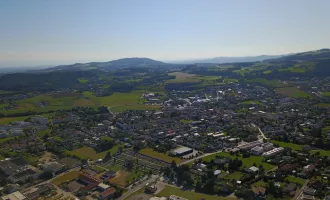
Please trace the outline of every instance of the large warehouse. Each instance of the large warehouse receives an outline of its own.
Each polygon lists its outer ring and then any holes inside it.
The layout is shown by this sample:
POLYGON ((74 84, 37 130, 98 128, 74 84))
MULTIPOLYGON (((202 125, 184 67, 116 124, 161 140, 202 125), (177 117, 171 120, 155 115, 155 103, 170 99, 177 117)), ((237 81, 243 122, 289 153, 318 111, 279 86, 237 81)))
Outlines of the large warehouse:
POLYGON ((171 152, 172 155, 179 157, 192 153, 193 153, 193 149, 186 147, 181 147, 177 149, 176 149, 171 152))

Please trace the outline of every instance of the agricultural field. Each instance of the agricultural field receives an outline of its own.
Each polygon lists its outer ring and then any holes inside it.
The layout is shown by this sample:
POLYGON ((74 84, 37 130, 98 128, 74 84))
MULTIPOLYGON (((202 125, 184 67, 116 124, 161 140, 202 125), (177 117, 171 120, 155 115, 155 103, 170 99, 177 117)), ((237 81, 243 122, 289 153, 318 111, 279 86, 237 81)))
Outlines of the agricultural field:
POLYGON ((87 79, 81 78, 77 80, 79 81, 79 83, 83 84, 88 83, 89 80, 87 79))
POLYGON ((169 198, 172 194, 173 195, 179 196, 190 200, 199 200, 204 199, 211 200, 233 200, 237 198, 226 197, 222 197, 214 195, 210 195, 199 193, 198 193, 191 191, 186 190, 188 191, 181 190, 181 189, 176 187, 166 186, 161 192, 156 195, 160 197, 165 197, 169 198))
POLYGON ((308 98, 312 96, 308 93, 295 87, 285 87, 283 88, 276 88, 275 91, 276 93, 287 96, 295 98, 308 98))
POLYGON ((280 146, 281 147, 287 148, 291 148, 292 150, 301 151, 302 149, 302 147, 303 145, 296 144, 287 142, 284 142, 272 140, 271 142, 274 144, 276 144, 280 146))
POLYGON ((24 116, 22 117, 8 117, 0 118, 0 125, 8 124, 15 121, 23 121, 29 117, 30 116, 24 116))
POLYGON ((228 157, 232 159, 235 159, 236 157, 240 160, 242 160, 242 162, 243 166, 248 167, 254 166, 252 165, 254 164, 258 165, 257 166, 261 164, 264 168, 266 172, 267 171, 273 168, 274 166, 270 164, 263 162, 263 157, 259 156, 251 156, 247 158, 238 157, 225 152, 221 152, 219 153, 204 157, 202 160, 206 162, 210 162, 211 160, 216 158, 216 156, 228 157))
POLYGON ((71 181, 77 178, 80 172, 78 171, 73 171, 69 172, 63 175, 57 177, 52 180, 51 179, 51 183, 57 186, 58 186, 68 181, 71 181))
POLYGON ((176 157, 172 157, 162 153, 157 152, 150 148, 147 148, 140 150, 140 153, 151 157, 153 158, 160 159, 167 162, 171 163, 173 160, 178 164, 182 162, 182 160, 180 158, 176 157))
POLYGON ((190 74, 182 72, 173 72, 168 74, 170 76, 174 76, 177 78, 168 80, 167 79, 166 83, 192 83, 199 82, 199 81, 196 77, 198 76, 195 74, 190 74))
POLYGON ((287 84, 283 83, 278 80, 268 80, 264 78, 257 78, 253 79, 249 79, 245 81, 248 83, 259 83, 264 85, 267 86, 275 88, 280 87, 284 87, 288 86, 287 84))

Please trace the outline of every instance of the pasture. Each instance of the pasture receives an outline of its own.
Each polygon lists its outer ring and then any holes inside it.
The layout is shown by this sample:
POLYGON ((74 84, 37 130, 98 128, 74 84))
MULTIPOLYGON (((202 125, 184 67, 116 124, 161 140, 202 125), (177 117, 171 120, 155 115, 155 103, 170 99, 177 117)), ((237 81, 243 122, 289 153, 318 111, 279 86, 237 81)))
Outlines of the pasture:
POLYGON ((173 72, 168 74, 170 76, 175 76, 175 79, 171 79, 166 81, 166 83, 184 83, 199 82, 200 80, 196 78, 198 76, 195 74, 190 74, 182 72, 173 72))
POLYGON ((287 96, 295 98, 308 98, 312 96, 308 93, 295 87, 284 87, 282 88, 276 88, 275 91, 276 93, 287 96))
POLYGON ((66 151, 66 154, 70 156, 71 155, 73 155, 80 158, 85 159, 97 160, 98 159, 103 159, 107 152, 106 151, 104 152, 98 153, 93 149, 89 147, 81 147, 83 148, 76 149, 72 151, 66 151))
POLYGON ((280 146, 281 147, 287 148, 291 148, 292 150, 301 151, 302 149, 302 147, 303 145, 296 144, 287 142, 278 141, 272 140, 271 142, 274 144, 276 144, 280 146))

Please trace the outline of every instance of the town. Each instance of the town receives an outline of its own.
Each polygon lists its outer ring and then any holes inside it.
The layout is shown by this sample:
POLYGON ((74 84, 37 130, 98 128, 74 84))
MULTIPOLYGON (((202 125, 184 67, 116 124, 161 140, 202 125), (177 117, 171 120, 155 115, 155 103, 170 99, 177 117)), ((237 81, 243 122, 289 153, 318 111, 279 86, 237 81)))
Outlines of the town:
MULTIPOLYGON (((209 86, 201 90, 167 90, 165 99, 156 92, 144 92, 140 98, 144 100, 144 104, 159 107, 152 110, 139 110, 131 109, 121 112, 113 112, 107 107, 101 106, 96 109, 89 107, 75 107, 69 110, 59 110, 51 113, 32 115, 21 120, 11 121, 0 126, 1 145, 0 152, 2 159, 0 163, 2 200, 47 199, 126 199, 130 200, 187 199, 330 199, 330 186, 328 182, 330 175, 330 125, 328 109, 320 102, 328 97, 321 92, 329 89, 328 81, 329 77, 310 80, 291 78, 281 83, 291 85, 305 85, 304 90, 311 98, 295 98, 285 95, 285 91, 276 91, 257 83, 242 84, 235 81, 229 81, 225 84, 209 86)), ((298 88, 290 86, 291 90, 303 91, 298 88)))

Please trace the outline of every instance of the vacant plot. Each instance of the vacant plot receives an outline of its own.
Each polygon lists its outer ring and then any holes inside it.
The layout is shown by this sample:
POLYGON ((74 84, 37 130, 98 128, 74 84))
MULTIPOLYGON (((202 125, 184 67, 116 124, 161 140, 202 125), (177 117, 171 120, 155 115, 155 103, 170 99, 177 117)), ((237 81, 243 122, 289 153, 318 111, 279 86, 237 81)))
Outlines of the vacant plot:
POLYGON ((288 176, 285 180, 286 180, 291 183, 294 183, 300 185, 300 186, 305 184, 306 181, 303 179, 296 177, 292 176, 288 176))
POLYGON ((186 191, 182 190, 179 188, 168 186, 166 186, 161 192, 156 195, 162 197, 166 197, 168 198, 172 195, 180 196, 181 197, 191 200, 198 200, 202 199, 211 200, 233 200, 238 198, 225 197, 221 197, 213 195, 209 195, 190 191, 186 191))
POLYGON ((272 140, 272 143, 275 144, 276 144, 282 147, 287 148, 291 148, 292 150, 301 151, 302 149, 302 145, 292 143, 279 141, 272 140))
POLYGON ((129 172, 120 170, 121 171, 118 171, 115 177, 110 179, 110 181, 109 179, 110 183, 123 187, 126 187, 128 185, 127 181, 127 177, 128 177, 130 173, 129 172))
POLYGON ((168 155, 161 153, 157 152, 150 148, 146 148, 144 149, 143 149, 139 152, 141 153, 154 158, 163 160, 164 161, 171 163, 173 160, 178 164, 182 162, 182 160, 180 158, 176 157, 172 157, 168 155))
POLYGON ((93 149, 89 147, 81 147, 83 148, 76 149, 72 151, 67 151, 66 154, 70 155, 74 155, 80 158, 85 159, 93 159, 91 160, 103 159, 106 154, 106 152, 96 153, 97 152, 93 149))
POLYGON ((68 182, 76 179, 78 176, 80 172, 78 171, 73 171, 69 172, 65 174, 55 178, 52 181, 51 179, 51 183, 58 186, 66 182, 68 182))
POLYGON ((283 88, 276 88, 275 91, 276 93, 287 96, 295 98, 308 98, 312 96, 308 93, 295 87, 285 87, 283 88))
POLYGON ((274 166, 270 164, 263 162, 263 157, 259 156, 251 156, 247 158, 244 158, 231 155, 229 153, 223 152, 219 152, 219 153, 204 157, 202 160, 206 162, 210 162, 211 160, 216 158, 217 156, 228 157, 232 159, 235 159, 236 157, 240 160, 242 160, 242 162, 243 166, 248 167, 250 167, 254 165, 255 163, 258 167, 258 165, 262 165, 266 171, 267 171, 273 168, 274 166))
POLYGON ((196 78, 198 76, 195 74, 191 74, 180 72, 175 72, 167 74, 170 76, 175 76, 176 78, 174 79, 168 80, 165 82, 170 83, 184 83, 199 82, 200 80, 196 78))

